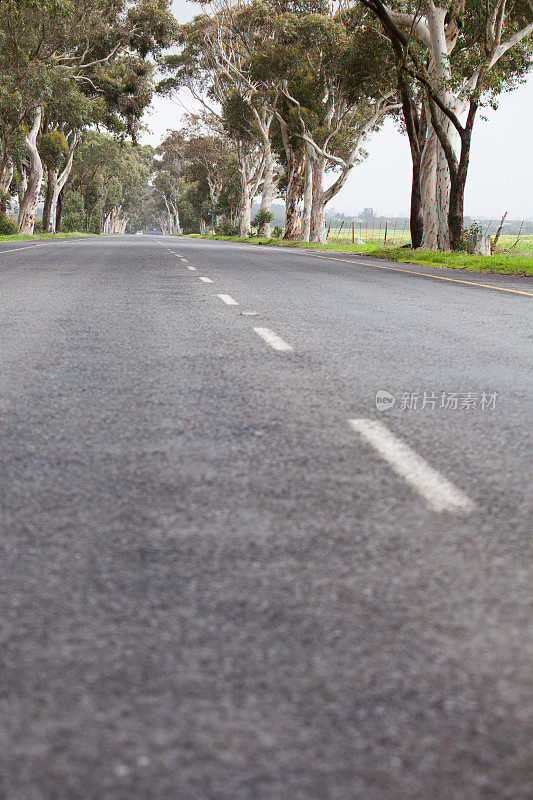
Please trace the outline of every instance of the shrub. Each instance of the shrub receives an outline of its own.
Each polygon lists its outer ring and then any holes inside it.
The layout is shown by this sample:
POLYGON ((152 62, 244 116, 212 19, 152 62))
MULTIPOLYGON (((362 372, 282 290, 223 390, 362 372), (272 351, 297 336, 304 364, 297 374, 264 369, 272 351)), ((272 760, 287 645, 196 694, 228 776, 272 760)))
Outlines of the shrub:
POLYGON ((238 228, 234 225, 228 222, 224 222, 216 228, 216 234, 224 236, 234 236, 238 235, 238 228))
POLYGON ((70 232, 83 231, 85 223, 84 216, 82 213, 71 212, 63 215, 61 226, 61 230, 65 232, 70 232))
POLYGON ((274 214, 271 212, 263 210, 259 210, 255 216, 252 221, 252 226, 253 226, 259 229, 269 223, 274 219, 274 214))
POLYGON ((278 225, 277 225, 273 228, 272 233, 272 237, 275 238, 282 238, 283 236, 283 229, 278 225))
POLYGON ((13 235, 18 233, 18 228, 16 222, 3 211, 0 211, 0 235, 13 235))

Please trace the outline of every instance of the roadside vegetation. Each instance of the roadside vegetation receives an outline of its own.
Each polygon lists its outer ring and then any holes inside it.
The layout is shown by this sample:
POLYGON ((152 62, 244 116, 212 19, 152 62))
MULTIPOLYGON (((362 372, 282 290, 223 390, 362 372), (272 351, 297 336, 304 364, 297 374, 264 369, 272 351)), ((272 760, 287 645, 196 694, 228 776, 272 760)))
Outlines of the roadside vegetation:
POLYGON ((86 237, 92 235, 84 232, 72 231, 74 232, 65 232, 54 234, 44 233, 24 234, 0 235, 0 242, 11 242, 33 240, 72 238, 86 237))
POLYGON ((462 252, 443 252, 402 247, 386 247, 374 244, 358 244, 354 245, 338 243, 327 244, 287 241, 281 238, 248 237, 213 235, 206 234, 201 238, 271 246, 299 248, 340 253, 352 253, 404 263, 461 270, 496 273, 523 276, 533 276, 533 253, 515 251, 511 252, 497 252, 490 256, 472 255, 462 252))
MULTIPOLYGON (((496 109, 499 96, 527 79, 533 60, 533 0, 488 0, 483 4, 452 0, 414 4, 406 1, 354 0, 339 4, 323 0, 211 0, 192 21, 182 25, 173 17, 171 0, 87 0, 78 4, 62 0, 3 0, 0 24, 0 234, 34 234, 41 211, 43 232, 123 233, 154 229, 170 234, 189 232, 249 236, 254 230, 267 241, 275 234, 272 206, 277 197, 283 199, 285 220, 280 235, 285 241, 331 246, 325 211, 366 157, 368 139, 391 119, 408 139, 411 157, 410 218, 402 230, 414 247, 412 257, 443 264, 448 257, 426 255, 432 252, 490 252, 487 230, 471 225, 465 239, 464 196, 476 120, 486 107, 496 109), (156 94, 170 96, 180 107, 196 109, 179 117, 156 148, 139 144, 144 114, 156 94), (260 207, 252 220, 254 199, 260 207)), ((516 252, 499 261, 500 242, 491 263, 499 271, 516 260, 516 252)), ((390 232, 378 231, 390 258, 390 232)), ((339 236, 335 246, 352 247, 339 236)))

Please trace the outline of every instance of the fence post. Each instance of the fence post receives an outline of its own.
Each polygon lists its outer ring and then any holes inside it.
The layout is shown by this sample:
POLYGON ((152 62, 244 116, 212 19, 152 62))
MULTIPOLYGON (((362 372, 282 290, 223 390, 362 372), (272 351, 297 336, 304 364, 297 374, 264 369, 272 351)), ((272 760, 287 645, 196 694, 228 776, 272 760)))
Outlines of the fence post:
POLYGON ((352 229, 352 246, 355 242, 354 231, 354 223, 353 220, 351 225, 352 229))
POLYGON ((384 240, 384 244, 386 244, 387 239, 388 221, 386 221, 385 228, 384 240))

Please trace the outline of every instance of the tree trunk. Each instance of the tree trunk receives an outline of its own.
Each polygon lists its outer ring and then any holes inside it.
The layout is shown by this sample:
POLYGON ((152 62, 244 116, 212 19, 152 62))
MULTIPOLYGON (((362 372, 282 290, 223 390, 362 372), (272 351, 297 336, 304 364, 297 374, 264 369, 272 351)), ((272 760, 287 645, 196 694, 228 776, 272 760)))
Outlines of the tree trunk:
POLYGON ((59 175, 58 170, 48 170, 48 180, 46 198, 43 213, 43 231, 51 233, 55 233, 57 229, 56 225, 57 221, 57 208, 59 196, 65 185, 71 172, 73 163, 74 152, 80 138, 79 134, 75 131, 72 135, 67 162, 59 175))
POLYGON ((40 191, 43 179, 43 167, 36 143, 41 123, 42 110, 40 108, 36 111, 32 128, 26 136, 25 141, 26 152, 28 161, 28 171, 27 186, 19 208, 18 224, 19 234, 33 234, 40 191))
POLYGON ((420 168, 420 183, 423 223, 423 238, 421 246, 424 250, 436 250, 438 246, 438 226, 436 202, 437 151, 437 139, 433 128, 429 127, 428 134, 422 154, 420 168))
POLYGON ((63 213, 64 199, 65 191, 65 187, 59 192, 58 200, 56 210, 55 231, 58 232, 61 230, 62 217, 63 213))
POLYGON ((242 182, 242 187, 238 217, 238 224, 239 236, 246 237, 250 235, 251 225, 251 212, 252 200, 247 180, 242 182))
POLYGON ((51 233, 55 233, 56 220, 57 198, 54 204, 54 196, 58 194, 57 189, 58 169, 47 169, 48 174, 45 201, 43 211, 42 226, 44 232, 51 233))
MULTIPOLYGON (((450 208, 450 200, 451 180, 447 161, 440 142, 437 142, 436 196, 436 206, 438 230, 437 239, 438 251, 448 251, 450 248, 450 234, 448 224, 448 220, 450 208)), ((445 129, 450 128, 447 125, 445 129)))
POLYGON ((412 162, 412 185, 411 194, 410 217, 411 246, 416 249, 421 247, 423 241, 424 225, 421 194, 420 179, 420 159, 414 158, 412 162))
POLYGON ((302 205, 303 193, 301 185, 301 180, 304 169, 305 156, 297 158, 291 140, 289 128, 283 117, 278 112, 276 115, 280 124, 281 135, 287 161, 287 186, 285 200, 285 229, 283 239, 291 241, 296 241, 300 239, 302 227, 302 205))
POLYGON ((301 163, 299 172, 293 171, 289 178, 287 186, 285 201, 285 229, 283 239, 291 241, 296 241, 301 238, 302 224, 302 207, 303 193, 300 181, 303 165, 301 163))
POLYGON ((14 171, 13 163, 10 157, 6 156, 2 161, 0 169, 0 191, 6 192, 9 191, 13 177, 14 171))
POLYGON ((313 197, 313 173, 311 160, 308 153, 305 160, 305 174, 303 200, 303 207, 301 229, 301 240, 305 242, 310 242, 311 224, 311 216, 313 197))
POLYGON ((398 82, 402 103, 402 109, 410 146, 412 165, 412 175, 410 219, 411 247, 420 248, 423 238, 423 218, 420 179, 421 156, 427 133, 427 128, 423 104, 420 111, 414 97, 411 87, 401 66, 402 58, 402 50, 394 39, 392 43, 396 53, 398 64, 398 82))
MULTIPOLYGON (((263 177, 263 187, 260 206, 260 211, 270 214, 277 185, 277 181, 275 164, 269 140, 265 145, 265 165, 263 177)), ((271 238, 271 221, 269 220, 261 225, 258 230, 258 236, 266 238, 271 238)))
POLYGON ((323 186, 323 180, 325 169, 325 161, 323 157, 314 155, 312 166, 313 181, 312 186, 312 200, 310 230, 309 242, 326 243, 327 239, 326 235, 325 212, 325 208, 323 186))

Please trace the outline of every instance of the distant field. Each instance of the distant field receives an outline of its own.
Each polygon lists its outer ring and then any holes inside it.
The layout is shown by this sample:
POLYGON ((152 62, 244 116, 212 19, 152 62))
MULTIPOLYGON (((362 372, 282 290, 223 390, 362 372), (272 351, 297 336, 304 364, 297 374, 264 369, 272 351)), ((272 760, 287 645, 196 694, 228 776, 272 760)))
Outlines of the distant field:
POLYGON ((525 254, 533 255, 533 235, 501 235, 498 241, 496 248, 496 253, 507 252, 511 253, 516 252, 527 253, 525 254))
MULTIPOLYGON (((397 247, 410 243, 410 232, 407 225, 399 227, 392 225, 385 232, 385 227, 377 227, 363 223, 354 227, 353 236, 353 244, 373 245, 383 247, 397 247)), ((496 248, 496 253, 524 253, 533 256, 533 235, 517 235, 507 234, 500 236, 496 248)), ((352 228, 331 227, 328 238, 328 244, 352 245, 352 228)))
POLYGON ((352 237, 352 227, 331 227, 329 232, 328 243, 333 244, 363 244, 384 245, 386 236, 386 245, 395 246, 410 243, 410 231, 407 222, 394 226, 396 225, 387 226, 387 230, 383 227, 368 223, 355 224, 352 237))

